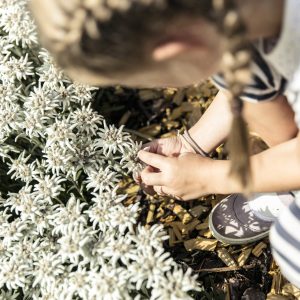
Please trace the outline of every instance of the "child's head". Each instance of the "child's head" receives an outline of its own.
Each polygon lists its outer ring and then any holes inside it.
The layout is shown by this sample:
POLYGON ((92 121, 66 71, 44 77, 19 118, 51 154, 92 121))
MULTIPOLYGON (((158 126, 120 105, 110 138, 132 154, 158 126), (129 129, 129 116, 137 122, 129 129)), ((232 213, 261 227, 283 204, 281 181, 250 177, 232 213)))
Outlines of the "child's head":
POLYGON ((179 86, 192 84, 218 71, 221 67, 221 59, 223 55, 224 75, 232 94, 233 125, 229 140, 232 163, 231 173, 236 176, 244 187, 249 186, 249 165, 247 135, 247 130, 241 114, 242 103, 239 97, 248 78, 250 58, 245 33, 245 27, 236 6, 236 0, 32 0, 32 8, 38 22, 43 43, 54 55, 61 66, 65 68, 74 79, 95 85, 108 85, 117 84, 148 87, 159 86, 179 86))
POLYGON ((64 67, 73 78, 93 84, 102 85, 121 84, 131 86, 182 86, 198 82, 219 70, 221 54, 224 50, 224 38, 219 33, 214 23, 215 18, 210 0, 78 0, 32 0, 32 7, 39 26, 41 39, 44 44, 55 56, 60 65, 64 67))

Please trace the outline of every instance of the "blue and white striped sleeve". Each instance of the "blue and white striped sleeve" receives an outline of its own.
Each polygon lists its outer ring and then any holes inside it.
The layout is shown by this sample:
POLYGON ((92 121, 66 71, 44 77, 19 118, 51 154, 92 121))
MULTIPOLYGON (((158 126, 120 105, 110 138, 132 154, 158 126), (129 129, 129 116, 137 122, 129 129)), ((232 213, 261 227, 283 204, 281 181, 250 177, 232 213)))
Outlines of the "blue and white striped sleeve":
MULTIPOLYGON (((252 82, 246 86, 243 93, 241 97, 242 100, 252 102, 269 101, 274 99, 279 95, 284 93, 287 82, 285 78, 276 71, 271 65, 266 62, 256 49, 253 49, 253 60, 251 65, 252 77, 252 82)), ((220 89, 227 89, 227 85, 222 75, 223 74, 216 74, 211 78, 216 87, 220 89)))

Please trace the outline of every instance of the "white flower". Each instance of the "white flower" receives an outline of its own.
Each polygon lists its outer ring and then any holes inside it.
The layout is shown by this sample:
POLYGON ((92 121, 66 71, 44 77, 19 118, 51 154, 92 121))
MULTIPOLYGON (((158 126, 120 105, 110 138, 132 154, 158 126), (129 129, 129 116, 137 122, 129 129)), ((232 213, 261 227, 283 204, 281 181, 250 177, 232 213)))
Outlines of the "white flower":
POLYGON ((34 287, 38 284, 42 285, 43 286, 53 286, 56 281, 56 278, 64 272, 64 266, 63 266, 60 258, 59 255, 50 253, 42 252, 39 255, 39 256, 38 260, 33 263, 34 267, 33 271, 32 276, 34 276, 34 280, 32 286, 34 287))
POLYGON ((14 290, 10 291, 4 292, 6 291, 0 291, 0 299, 3 300, 17 300, 19 296, 19 292, 14 290))
POLYGON ((36 199, 34 194, 32 192, 32 186, 27 185, 21 189, 18 193, 9 193, 8 196, 9 196, 4 206, 9 206, 11 211, 15 210, 15 212, 20 214, 20 217, 22 221, 30 220, 34 225, 38 218, 39 217, 43 216, 43 210, 45 210, 45 204, 42 203, 41 200, 36 199))
POLYGON ((165 300, 163 299, 177 300, 194 299, 187 294, 188 291, 200 291, 199 283, 196 282, 197 275, 192 276, 192 269, 189 268, 184 274, 183 269, 176 267, 172 272, 168 271, 165 275, 160 277, 160 279, 154 282, 151 298, 151 300, 165 300))
POLYGON ((59 195, 64 189, 61 185, 61 183, 65 181, 65 179, 58 177, 54 175, 51 178, 50 175, 46 175, 43 177, 35 177, 35 179, 38 183, 34 185, 34 193, 37 200, 41 200, 48 203, 52 204, 53 202, 52 200, 59 196, 59 195))
POLYGON ((137 156, 138 152, 141 148, 142 144, 140 143, 130 143, 130 147, 128 147, 124 148, 122 155, 122 160, 121 158, 120 165, 121 163, 123 169, 127 169, 129 171, 127 172, 132 172, 133 174, 138 173, 140 173, 143 168, 143 167, 140 163, 137 156))
POLYGON ((4 31, 8 32, 8 37, 9 41, 19 44, 23 47, 31 46, 37 43, 37 36, 34 23, 30 17, 28 10, 26 9, 27 5, 27 1, 12 1, 5 4, 4 5, 1 11, 0 27, 2 27, 4 31))
POLYGON ((77 295, 80 297, 84 300, 89 300, 90 298, 90 291, 92 288, 90 284, 89 277, 89 272, 86 268, 81 266, 80 264, 76 271, 70 271, 67 278, 65 278, 64 283, 65 288, 64 289, 61 296, 64 298, 62 299, 71 300, 75 298, 73 297, 77 295))
POLYGON ((124 236, 117 234, 111 230, 104 235, 108 237, 107 238, 104 245, 93 249, 94 253, 93 254, 110 260, 110 264, 116 268, 119 260, 124 266, 130 265, 130 261, 136 260, 136 250, 134 246, 128 237, 129 233, 124 236))
POLYGON ((47 135, 47 139, 46 146, 50 146, 54 143, 58 143, 61 147, 67 147, 74 152, 74 148, 71 144, 73 140, 75 140, 76 136, 73 131, 73 130, 76 126, 76 124, 70 124, 70 122, 69 117, 68 119, 58 120, 48 128, 46 130, 47 135))
POLYGON ((25 287, 28 283, 29 285, 29 281, 27 278, 28 270, 26 264, 22 261, 19 260, 18 257, 11 257, 11 258, 1 262, 0 275, 0 287, 3 287, 5 285, 8 290, 12 290, 17 289, 20 287, 25 287))
POLYGON ((37 137, 37 138, 41 137, 39 136, 44 137, 45 135, 44 129, 46 128, 44 124, 48 119, 48 118, 44 116, 40 116, 36 111, 24 111, 24 119, 23 123, 22 123, 25 130, 26 135, 31 138, 37 137))
POLYGON ((136 203, 126 207, 122 205, 115 205, 110 208, 112 217, 111 224, 114 227, 118 227, 118 230, 122 233, 124 233, 127 229, 131 232, 133 232, 133 226, 137 223, 137 219, 139 215, 140 207, 139 208, 139 203, 136 203))
POLYGON ((141 255, 137 257, 137 261, 132 263, 128 266, 128 270, 130 273, 130 281, 136 284, 136 289, 139 290, 141 289, 143 283, 146 281, 146 288, 148 289, 152 287, 157 284, 156 281, 160 279, 160 277, 166 272, 170 271, 172 267, 174 259, 170 258, 170 254, 166 252, 164 254, 164 249, 159 250, 155 251, 149 248, 139 254, 141 255))
POLYGON ((105 168, 101 167, 97 170, 93 169, 88 170, 88 177, 86 181, 87 185, 86 184, 87 189, 93 189, 94 192, 100 191, 100 193, 103 191, 109 191, 113 189, 119 181, 117 177, 119 175, 115 172, 113 170, 112 172, 110 167, 108 166, 105 168))
POLYGON ((94 236, 95 232, 90 227, 86 228, 81 224, 77 226, 73 227, 69 226, 66 231, 61 238, 57 241, 60 245, 59 253, 63 262, 69 261, 72 263, 77 265, 81 260, 88 261, 90 260, 90 255, 89 244, 94 241, 95 237, 94 236))
POLYGON ((99 193, 92 193, 93 197, 91 200, 95 203, 101 205, 105 205, 105 203, 108 203, 112 205, 121 203, 125 198, 126 200, 127 195, 119 194, 117 194, 118 187, 115 187, 113 190, 99 193))
POLYGON ((137 250, 143 251, 144 248, 152 247, 155 249, 160 250, 162 247, 162 242, 167 239, 168 239, 168 235, 167 234, 164 230, 162 225, 155 224, 149 228, 147 228, 139 224, 136 229, 136 235, 130 235, 129 237, 132 242, 136 244, 137 250))
POLYGON ((40 117, 46 117, 51 118, 55 117, 56 113, 56 109, 59 107, 59 103, 53 96, 50 90, 43 88, 41 86, 37 87, 34 87, 33 90, 28 97, 25 98, 24 107, 29 111, 33 111, 37 113, 40 117))
POLYGON ((7 174, 12 174, 11 177, 12 179, 16 178, 28 183, 32 181, 34 175, 36 175, 39 173, 33 168, 35 167, 31 164, 27 163, 31 156, 29 155, 25 158, 26 152, 24 151, 19 155, 18 159, 12 160, 12 162, 10 165, 10 169, 7 174))
POLYGON ((69 85, 67 89, 71 96, 69 101, 80 104, 80 106, 84 106, 84 105, 89 103, 92 99, 92 91, 96 90, 96 88, 88 86, 84 84, 78 83, 71 83, 73 84, 69 85))
POLYGON ((52 233, 56 235, 56 234, 61 233, 66 234, 68 227, 76 227, 80 224, 87 225, 87 220, 86 216, 82 213, 83 207, 87 205, 86 203, 81 203, 79 199, 78 199, 72 194, 67 203, 65 207, 59 204, 53 206, 53 212, 48 218, 50 224, 54 227, 52 233))
POLYGON ((0 73, 2 76, 4 82, 6 81, 10 84, 17 80, 21 81, 23 79, 27 79, 29 75, 30 76, 34 75, 33 70, 32 62, 28 61, 28 54, 25 55, 25 56, 18 59, 14 57, 10 57, 9 60, 0 66, 0 73))
POLYGON ((20 107, 15 103, 11 103, 11 104, 8 102, 1 105, 0 106, 0 138, 2 133, 3 136, 8 135, 13 131, 17 131, 21 126, 22 118, 20 112, 20 107))
POLYGON ((18 87, 13 84, 8 82, 7 84, 0 83, 0 104, 3 105, 5 104, 3 103, 15 103, 20 97, 20 90, 21 86, 18 87))
POLYGON ((72 123, 76 124, 76 127, 81 134, 91 135, 95 136, 98 128, 101 123, 102 123, 103 117, 91 109, 91 103, 89 103, 88 106, 79 108, 70 114, 71 119, 72 123))
POLYGON ((23 239, 25 232, 29 227, 29 223, 19 220, 21 219, 15 219, 15 220, 9 223, 8 222, 6 223, 0 224, 0 238, 3 238, 3 245, 9 246, 15 241, 19 241, 23 239))
POLYGON ((129 296, 127 286, 127 277, 125 269, 121 268, 113 268, 106 265, 103 265, 100 270, 96 270, 90 271, 89 276, 90 283, 91 287, 90 295, 90 299, 94 300, 99 299, 99 295, 101 295, 102 299, 111 300, 116 300, 131 299, 129 296))
POLYGON ((118 150, 122 153, 124 152, 126 148, 129 149, 130 147, 130 136, 129 134, 122 131, 124 126, 121 126, 118 130, 115 126, 111 125, 107 126, 106 122, 104 120, 103 125, 104 123, 104 128, 100 129, 99 133, 98 146, 102 148, 105 155, 108 156, 112 154, 115 154, 118 150))
POLYGON ((95 204, 91 207, 85 212, 88 216, 93 225, 93 229, 98 227, 101 231, 105 231, 110 227, 113 216, 110 210, 111 205, 108 203, 104 203, 100 204, 95 204))
POLYGON ((59 145, 59 144, 54 143, 48 146, 45 146, 44 151, 44 156, 47 167, 47 171, 50 171, 58 176, 61 173, 66 173, 68 169, 70 169, 72 165, 71 162, 73 159, 73 157, 71 153, 59 145))

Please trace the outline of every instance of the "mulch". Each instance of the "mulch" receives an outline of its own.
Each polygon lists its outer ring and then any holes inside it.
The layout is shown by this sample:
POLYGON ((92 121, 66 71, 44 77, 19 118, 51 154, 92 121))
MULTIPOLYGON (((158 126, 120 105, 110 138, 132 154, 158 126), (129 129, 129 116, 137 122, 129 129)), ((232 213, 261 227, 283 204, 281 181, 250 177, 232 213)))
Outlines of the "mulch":
MULTIPOLYGON (((190 267, 199 275, 199 279, 203 284, 205 291, 191 294, 194 299, 242 299, 246 300, 275 299, 300 299, 300 291, 291 286, 283 277, 272 258, 268 238, 256 243, 238 246, 225 245, 215 240, 208 228, 208 216, 210 211, 225 195, 212 195, 186 202, 182 202, 164 197, 147 195, 141 189, 131 178, 125 178, 120 185, 121 190, 127 193, 128 197, 124 204, 128 205, 137 201, 141 203, 142 211, 139 222, 146 226, 150 226, 155 223, 162 223, 171 237, 164 245, 178 264, 182 265, 183 269, 190 267)), ((126 131, 130 132, 137 141, 147 142, 157 138, 172 136, 194 125, 211 103, 218 90, 209 82, 208 81, 183 89, 128 89, 120 86, 101 89, 97 92, 94 108, 109 122, 119 126, 124 124, 126 131)), ((265 149, 265 144, 256 136, 252 136, 253 148, 255 152, 265 149)), ((223 144, 211 156, 217 159, 226 159, 227 155, 223 144)))

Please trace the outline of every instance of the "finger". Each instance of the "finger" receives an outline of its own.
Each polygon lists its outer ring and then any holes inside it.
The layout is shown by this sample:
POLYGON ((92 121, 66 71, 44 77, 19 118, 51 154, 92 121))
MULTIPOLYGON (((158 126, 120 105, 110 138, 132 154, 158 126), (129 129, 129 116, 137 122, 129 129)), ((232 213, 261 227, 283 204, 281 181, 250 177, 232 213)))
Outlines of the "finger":
POLYGON ((147 164, 155 167, 159 169, 165 165, 168 159, 167 157, 157 154, 145 151, 144 150, 140 150, 138 153, 138 156, 140 160, 147 164))
POLYGON ((147 194, 151 196, 154 196, 155 194, 155 192, 152 186, 148 186, 142 183, 141 185, 140 185, 143 191, 147 194))
POLYGON ((153 171, 152 167, 149 166, 145 168, 141 173, 142 182, 147 185, 150 186, 158 185, 162 185, 163 181, 161 172, 153 172, 153 171))
POLYGON ((142 180, 141 177, 140 172, 136 171, 133 172, 133 177, 134 181, 138 184, 141 184, 142 180))
POLYGON ((153 186, 153 190, 159 195, 164 196, 162 195, 166 195, 163 189, 163 186, 153 186))
POLYGON ((155 139, 154 141, 146 143, 147 144, 143 144, 141 150, 147 151, 150 152, 156 153, 157 146, 157 142, 155 139))

